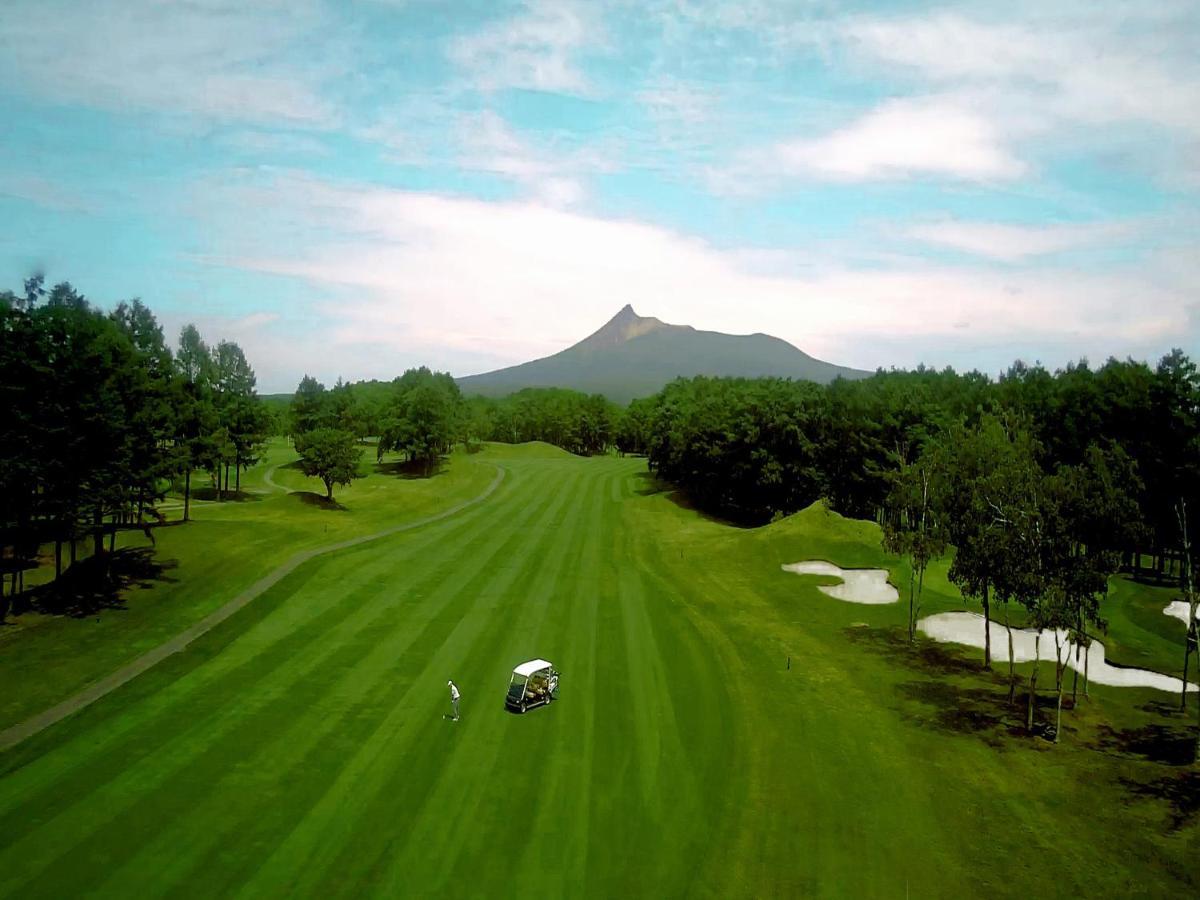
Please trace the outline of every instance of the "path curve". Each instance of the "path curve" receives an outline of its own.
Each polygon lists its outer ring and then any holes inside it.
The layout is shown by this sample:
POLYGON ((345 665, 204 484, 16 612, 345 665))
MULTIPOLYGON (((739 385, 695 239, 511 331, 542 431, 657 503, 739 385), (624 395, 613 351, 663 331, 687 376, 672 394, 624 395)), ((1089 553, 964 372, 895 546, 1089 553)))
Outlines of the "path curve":
POLYGON ((287 493, 294 493, 292 489, 277 484, 273 479, 273 475, 276 470, 283 463, 278 463, 268 468, 264 473, 263 478, 264 483, 273 489, 287 493))
POLYGON ((195 640, 229 618, 302 564, 317 557, 425 526, 450 517, 483 502, 499 487, 507 472, 502 466, 496 466, 497 473, 486 489, 475 497, 434 515, 365 535, 297 553, 228 602, 172 639, 147 652, 135 660, 56 705, 25 721, 0 731, 0 752, 7 750, 91 704, 132 680, 172 654, 182 651, 195 640))

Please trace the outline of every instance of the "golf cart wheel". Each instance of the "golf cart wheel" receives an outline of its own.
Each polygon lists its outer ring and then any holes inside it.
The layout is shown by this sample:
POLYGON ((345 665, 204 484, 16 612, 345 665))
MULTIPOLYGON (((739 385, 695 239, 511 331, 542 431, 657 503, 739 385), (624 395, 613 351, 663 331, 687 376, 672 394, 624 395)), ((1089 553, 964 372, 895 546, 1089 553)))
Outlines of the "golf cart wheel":
POLYGON ((524 714, 527 710, 527 704, 523 699, 520 703, 520 712, 524 714))

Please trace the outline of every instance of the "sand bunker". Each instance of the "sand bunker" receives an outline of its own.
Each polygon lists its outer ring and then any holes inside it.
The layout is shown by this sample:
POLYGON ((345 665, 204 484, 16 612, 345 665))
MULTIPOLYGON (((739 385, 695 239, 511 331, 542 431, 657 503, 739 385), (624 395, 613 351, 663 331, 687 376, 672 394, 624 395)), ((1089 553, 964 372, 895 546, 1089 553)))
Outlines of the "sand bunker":
MULTIPOLYGON (((1178 694, 1182 684, 1181 679, 1142 669, 1116 667, 1106 662, 1104 645, 1094 640, 1087 654, 1088 677, 1092 681, 1103 685, 1130 687, 1147 687, 1178 694)), ((936 641, 956 643, 982 649, 985 642, 983 615, 969 612, 946 612, 919 620, 918 628, 936 641)), ((1039 637, 1034 629, 1019 629, 1013 628, 1013 653, 1016 663, 1035 660, 1035 642, 1039 637)), ((991 631, 993 660, 1008 663, 1008 638, 1004 626, 993 621, 991 631)), ((1040 655, 1043 660, 1055 661, 1055 640, 1053 631, 1043 631, 1040 637, 1040 655)), ((1073 644, 1067 654, 1067 666, 1082 673, 1084 669, 1084 653, 1080 654, 1077 662, 1073 644)), ((1189 691, 1196 690, 1196 684, 1189 684, 1189 691)), ((1060 638, 1065 642, 1066 635, 1063 631, 1060 638)))
POLYGON ((895 603, 899 598, 897 590, 887 582, 887 571, 882 569, 845 569, 825 561, 810 560, 781 566, 782 570, 803 575, 817 575, 834 577, 842 579, 842 584, 830 586, 817 586, 820 591, 830 596, 843 601, 862 604, 877 605, 895 603))
MULTIPOLYGON (((1182 623, 1186 625, 1188 616, 1189 606, 1185 601, 1180 600, 1169 603, 1164 610, 1164 614, 1176 618, 1182 623)), ((1198 608, 1196 618, 1200 622, 1200 608, 1198 608)))

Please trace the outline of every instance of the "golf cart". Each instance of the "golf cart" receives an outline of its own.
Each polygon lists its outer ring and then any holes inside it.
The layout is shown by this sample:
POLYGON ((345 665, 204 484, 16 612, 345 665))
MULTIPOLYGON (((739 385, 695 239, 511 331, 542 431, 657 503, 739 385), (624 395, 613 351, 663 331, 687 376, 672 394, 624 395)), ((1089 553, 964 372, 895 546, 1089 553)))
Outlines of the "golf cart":
POLYGON ((529 708, 550 703, 555 697, 558 685, 559 675, 550 662, 542 659, 536 659, 521 664, 513 670, 505 702, 509 709, 523 713, 529 708))

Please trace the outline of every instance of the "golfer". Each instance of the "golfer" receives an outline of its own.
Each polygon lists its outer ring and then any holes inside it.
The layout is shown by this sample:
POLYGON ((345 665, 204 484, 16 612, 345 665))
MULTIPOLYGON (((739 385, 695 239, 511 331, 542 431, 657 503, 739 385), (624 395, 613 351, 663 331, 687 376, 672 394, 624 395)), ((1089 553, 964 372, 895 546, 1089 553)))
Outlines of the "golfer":
POLYGON ((458 688, 452 680, 448 680, 447 684, 450 690, 450 694, 453 710, 453 720, 458 721, 460 717, 459 712, 459 708, 460 692, 458 688))

